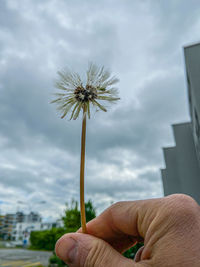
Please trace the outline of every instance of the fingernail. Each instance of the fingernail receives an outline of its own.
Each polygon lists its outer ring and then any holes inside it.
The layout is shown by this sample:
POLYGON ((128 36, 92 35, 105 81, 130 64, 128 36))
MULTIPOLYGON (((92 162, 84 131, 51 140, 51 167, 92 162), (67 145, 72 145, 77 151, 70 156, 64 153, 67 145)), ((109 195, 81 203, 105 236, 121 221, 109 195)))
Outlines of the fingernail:
POLYGON ((143 246, 141 247, 140 247, 136 253, 135 258, 134 257, 135 262, 139 262, 141 260, 141 256, 144 249, 144 246, 143 246))
POLYGON ((56 255, 64 261, 64 262, 69 263, 73 263, 75 261, 77 252, 77 241, 70 237, 66 238, 61 238, 56 245, 56 255))

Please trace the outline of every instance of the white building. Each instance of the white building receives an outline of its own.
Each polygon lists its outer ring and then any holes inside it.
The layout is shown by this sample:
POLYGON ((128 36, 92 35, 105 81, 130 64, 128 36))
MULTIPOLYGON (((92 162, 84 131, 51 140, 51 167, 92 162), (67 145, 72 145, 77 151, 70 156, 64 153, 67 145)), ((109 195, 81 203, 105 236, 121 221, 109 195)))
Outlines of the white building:
POLYGON ((185 47, 184 49, 188 92, 189 110, 191 118, 191 122, 182 123, 173 125, 173 130, 176 146, 163 149, 166 166, 166 168, 161 170, 164 190, 164 194, 167 195, 174 193, 184 193, 190 195, 200 204, 200 119, 200 50, 200 44, 196 44, 194 45, 185 47))
POLYGON ((19 244, 20 240, 22 243, 25 239, 28 245, 29 241, 30 235, 32 231, 38 231, 49 230, 53 228, 54 227, 58 228, 63 226, 63 223, 59 220, 55 221, 57 222, 22 222, 16 223, 16 226, 12 234, 12 239, 18 242, 19 244))
POLYGON ((26 241, 26 244, 28 244, 30 236, 31 231, 38 231, 49 230, 53 228, 53 227, 57 228, 62 227, 64 226, 62 221, 63 220, 59 219, 55 221, 47 222, 43 222, 41 217, 38 213, 34 212, 30 212, 29 214, 25 214, 22 212, 17 212, 13 214, 0 215, 0 238, 7 240, 15 241, 17 245, 18 244, 23 244, 23 241, 26 241))
POLYGON ((22 243, 25 239, 28 243, 30 237, 30 233, 33 231, 37 231, 41 230, 41 222, 19 222, 21 223, 17 223, 15 228, 12 234, 13 240, 18 241, 22 241, 22 243))

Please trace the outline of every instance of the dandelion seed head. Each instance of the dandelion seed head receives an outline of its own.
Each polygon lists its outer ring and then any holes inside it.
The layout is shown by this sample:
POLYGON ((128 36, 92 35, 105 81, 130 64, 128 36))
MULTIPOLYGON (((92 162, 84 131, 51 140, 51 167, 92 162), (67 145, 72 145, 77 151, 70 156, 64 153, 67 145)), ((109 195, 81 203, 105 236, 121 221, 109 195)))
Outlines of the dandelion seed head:
POLYGON ((86 88, 82 87, 78 87, 74 90, 74 94, 77 101, 82 102, 88 102, 90 100, 97 98, 97 91, 94 87, 86 85, 86 88))
POLYGON ((72 109, 71 118, 69 119, 77 119, 81 110, 87 114, 90 119, 90 103, 98 110, 99 109, 107 112, 105 106, 98 102, 110 102, 115 103, 118 99, 119 101, 118 90, 112 86, 117 83, 118 79, 111 76, 110 72, 104 69, 104 67, 100 68, 95 65, 96 64, 91 63, 86 73, 87 77, 87 80, 84 86, 79 74, 68 71, 62 71, 58 72, 59 78, 56 83, 56 87, 62 91, 62 93, 54 94, 58 97, 50 103, 56 103, 58 106, 58 110, 62 112, 61 118, 64 118, 72 109))

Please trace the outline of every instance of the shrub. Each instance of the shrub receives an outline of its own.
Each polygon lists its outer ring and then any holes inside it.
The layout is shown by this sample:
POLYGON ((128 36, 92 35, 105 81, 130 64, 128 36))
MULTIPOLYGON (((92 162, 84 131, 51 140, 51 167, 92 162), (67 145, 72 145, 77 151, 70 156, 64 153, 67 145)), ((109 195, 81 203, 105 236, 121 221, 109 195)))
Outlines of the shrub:
POLYGON ((31 244, 30 248, 33 249, 46 250, 53 251, 55 246, 56 241, 62 236, 65 232, 64 228, 53 228, 49 230, 39 231, 35 231, 31 232, 30 239, 31 244))
POLYGON ((52 266, 56 265, 58 267, 68 267, 68 265, 67 265, 60 259, 54 254, 56 253, 53 253, 51 257, 49 259, 49 267, 52 266))

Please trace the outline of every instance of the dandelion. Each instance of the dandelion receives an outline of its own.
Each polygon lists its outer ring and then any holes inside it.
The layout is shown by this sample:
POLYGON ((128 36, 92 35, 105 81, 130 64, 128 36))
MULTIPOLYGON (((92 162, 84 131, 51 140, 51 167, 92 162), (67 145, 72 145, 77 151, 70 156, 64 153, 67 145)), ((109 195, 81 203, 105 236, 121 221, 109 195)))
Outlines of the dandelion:
POLYGON ((83 112, 82 123, 81 150, 80 177, 80 195, 81 217, 81 222, 83 234, 87 232, 86 227, 85 209, 84 198, 84 180, 85 158, 85 150, 86 128, 86 117, 90 118, 90 107, 91 105, 97 109, 106 112, 107 110, 104 105, 105 102, 113 103, 119 100, 118 94, 118 90, 113 86, 119 81, 116 77, 112 77, 109 71, 104 69, 104 67, 99 68, 95 64, 91 63, 88 68, 86 75, 86 82, 84 83, 78 73, 65 70, 58 72, 59 78, 56 82, 55 86, 63 92, 57 93, 55 95, 57 98, 50 103, 57 103, 57 108, 61 114, 62 120, 67 114, 71 112, 70 119, 77 119, 81 111, 83 112))

